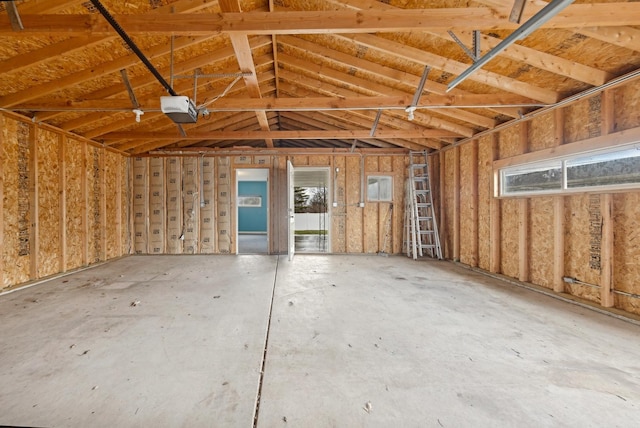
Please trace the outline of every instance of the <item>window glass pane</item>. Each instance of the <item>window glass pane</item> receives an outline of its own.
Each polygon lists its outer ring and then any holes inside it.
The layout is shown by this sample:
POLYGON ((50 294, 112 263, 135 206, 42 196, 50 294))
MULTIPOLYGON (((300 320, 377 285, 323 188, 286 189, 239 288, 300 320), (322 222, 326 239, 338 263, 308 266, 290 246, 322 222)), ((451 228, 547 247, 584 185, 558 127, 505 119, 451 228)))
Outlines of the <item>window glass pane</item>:
POLYGON ((367 193, 369 201, 392 201, 392 177, 386 176, 369 176, 367 180, 367 193))
POLYGON ((525 168, 510 168, 502 171, 502 194, 508 194, 527 193, 534 192, 562 190, 562 164, 559 160, 555 162, 548 162, 544 164, 533 165, 525 168))
POLYGON ((600 186, 606 186, 633 183, 640 183, 640 147, 633 147, 606 153, 595 153, 588 155, 579 156, 566 162, 567 172, 567 188, 574 188, 600 186))

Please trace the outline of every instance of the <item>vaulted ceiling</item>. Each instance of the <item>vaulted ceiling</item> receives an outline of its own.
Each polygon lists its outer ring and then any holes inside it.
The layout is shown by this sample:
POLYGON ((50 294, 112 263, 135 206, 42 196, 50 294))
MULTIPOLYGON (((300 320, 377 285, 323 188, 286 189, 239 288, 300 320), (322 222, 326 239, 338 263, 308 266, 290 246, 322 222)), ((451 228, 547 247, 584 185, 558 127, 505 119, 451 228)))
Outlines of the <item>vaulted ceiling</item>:
POLYGON ((575 1, 526 37, 513 43, 453 88, 451 83, 481 57, 485 55, 548 4, 542 1, 506 0, 105 0, 101 2, 174 92, 192 98, 201 113, 196 123, 177 125, 160 110, 160 98, 168 92, 89 0, 26 0, 0 3, 0 109, 17 112, 130 154, 240 147, 371 148, 440 149, 586 91, 614 82, 640 70, 640 2, 575 1), (415 97, 425 74, 423 91, 415 97), (522 10, 520 22, 513 16, 522 10))

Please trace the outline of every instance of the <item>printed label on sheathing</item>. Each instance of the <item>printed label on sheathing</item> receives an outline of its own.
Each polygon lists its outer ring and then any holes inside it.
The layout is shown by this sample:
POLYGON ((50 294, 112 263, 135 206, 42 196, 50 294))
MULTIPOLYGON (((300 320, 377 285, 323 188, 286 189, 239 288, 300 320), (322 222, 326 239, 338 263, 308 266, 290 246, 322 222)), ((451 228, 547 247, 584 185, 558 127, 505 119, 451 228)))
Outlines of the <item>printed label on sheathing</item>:
POLYGON ((154 253, 159 253, 161 252, 159 247, 154 247, 153 250, 154 253))
POLYGON ((176 184, 177 181, 176 178, 170 178, 169 181, 170 184, 176 184))
POLYGON ((590 195, 589 202, 589 220, 590 242, 590 252, 589 265, 592 270, 601 270, 601 251, 602 229, 602 219, 600 205, 600 195, 590 195))
POLYGON ((268 157, 270 156, 255 156, 254 159, 254 163, 260 165, 264 165, 268 163, 270 158, 268 157))
POLYGON ((221 230, 220 231, 220 235, 227 235, 227 230, 223 229, 221 230))
POLYGON ((158 191, 154 191, 152 195, 154 197, 160 197, 160 192, 158 191))
POLYGON ((158 171, 154 171, 153 173, 153 177, 158 177, 160 176, 160 172, 158 171))
POLYGON ((203 184, 206 186, 211 184, 211 181, 209 179, 205 179, 204 181, 203 179, 203 184))
POLYGON ((160 234, 160 230, 158 229, 153 229, 152 233, 155 235, 159 235, 160 234))
POLYGON ((136 232, 135 235, 137 237, 142 237, 142 232, 136 232))
POLYGON ((220 211, 219 214, 220 217, 225 217, 227 216, 227 212, 225 211, 220 211))
POLYGON ((135 215, 136 218, 141 218, 143 217, 143 213, 139 212, 136 212, 135 215))
POLYGON ((208 206, 210 203, 209 199, 205 199, 204 202, 205 206, 208 206))
POLYGON ((203 221, 205 223, 210 223, 210 218, 206 217, 208 218, 204 218, 203 221))
POLYGON ((136 174, 135 177, 136 180, 141 180, 143 179, 143 175, 141 174, 136 174))
POLYGON ((222 171, 219 175, 219 178, 222 179, 226 179, 227 177, 227 173, 223 172, 222 171))
POLYGON ((209 237, 205 237, 203 240, 204 243, 208 243, 210 242, 210 238, 209 237))
POLYGON ((171 216, 169 219, 170 222, 176 222, 177 220, 176 216, 171 216))

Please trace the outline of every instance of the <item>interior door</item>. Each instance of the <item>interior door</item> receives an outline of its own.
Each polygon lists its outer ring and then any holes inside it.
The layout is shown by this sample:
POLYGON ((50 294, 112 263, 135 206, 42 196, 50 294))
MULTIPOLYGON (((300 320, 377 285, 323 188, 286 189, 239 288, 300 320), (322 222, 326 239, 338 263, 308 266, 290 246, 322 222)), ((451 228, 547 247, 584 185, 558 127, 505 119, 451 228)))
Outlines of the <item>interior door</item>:
POLYGON ((294 168, 288 159, 287 164, 288 211, 287 210, 288 218, 288 257, 289 261, 292 261, 295 253, 295 223, 294 182, 294 168))

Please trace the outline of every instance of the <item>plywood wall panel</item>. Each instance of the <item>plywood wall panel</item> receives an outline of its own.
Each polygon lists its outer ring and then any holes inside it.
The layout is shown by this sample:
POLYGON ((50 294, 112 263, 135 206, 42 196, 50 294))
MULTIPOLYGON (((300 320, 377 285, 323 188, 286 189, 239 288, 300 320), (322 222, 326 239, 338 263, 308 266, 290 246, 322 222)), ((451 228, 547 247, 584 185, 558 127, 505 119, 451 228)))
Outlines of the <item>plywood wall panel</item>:
POLYGON ((53 275, 59 271, 60 234, 58 233, 60 225, 59 174, 59 165, 58 161, 59 141, 58 135, 50 131, 40 130, 37 133, 36 147, 37 145, 38 178, 37 182, 38 188, 38 216, 39 238, 37 272, 37 277, 53 275))
POLYGON ((82 191, 82 186, 83 176, 82 169, 84 164, 83 159, 83 146, 85 143, 71 139, 67 139, 67 145, 65 153, 65 170, 67 189, 65 196, 65 203, 67 212, 66 221, 66 249, 67 253, 65 270, 68 270, 80 267, 83 263, 83 244, 84 236, 82 216, 84 201, 82 191))
MULTIPOLYGON (((407 172, 407 164, 405 156, 396 156, 392 158, 392 168, 394 176, 393 182, 394 184, 393 197, 392 228, 388 244, 393 254, 400 254, 402 251, 402 239, 404 216, 404 189, 407 172)), ((437 172, 431 170, 432 178, 437 172)), ((431 162, 432 166, 438 162, 431 162)), ((434 187, 433 180, 432 182, 432 190, 434 187)), ((435 210, 436 216, 439 211, 435 210)))
MULTIPOLYGON (((599 212, 599 205, 595 207, 595 201, 600 199, 598 195, 591 196, 587 195, 566 196, 565 223, 565 276, 576 278, 581 281, 593 284, 600 284, 600 270, 596 265, 597 260, 593 260, 596 255, 592 254, 592 238, 598 235, 598 231, 594 229, 599 222, 597 218, 589 219, 599 212)), ((599 290, 578 284, 566 284, 566 288, 571 294, 599 302, 600 298, 599 290)))
POLYGON ((515 278, 519 277, 519 261, 518 257, 519 251, 519 243, 518 239, 519 233, 519 228, 518 224, 519 216, 519 201, 512 199, 506 199, 501 201, 501 272, 505 275, 515 278))
POLYGON ((614 131, 620 131, 629 129, 640 126, 640 82, 636 80, 630 84, 614 89, 614 104, 615 120, 614 131))
POLYGON ((118 244, 120 240, 118 237, 119 229, 121 223, 118 199, 120 190, 117 188, 120 181, 117 177, 121 173, 120 162, 122 157, 116 153, 110 152, 104 152, 105 160, 105 185, 106 209, 105 218, 106 240, 106 258, 110 259, 121 255, 121 249, 118 244))
POLYGON ((470 265, 475 266, 476 262, 472 241, 477 239, 476 234, 476 227, 474 219, 474 188, 477 178, 473 173, 474 167, 473 149, 472 144, 465 144, 460 149, 460 189, 459 193, 460 197, 460 262, 470 265))
POLYGON ((4 192, 3 215, 3 237, 2 254, 4 265, 4 271, 2 288, 29 280, 30 262, 29 229, 30 220, 28 199, 29 131, 29 126, 23 123, 5 117, 3 133, 3 176, 4 192))
POLYGON ((451 259, 453 255, 454 217, 454 195, 457 190, 453 187, 454 177, 455 150, 451 150, 444 153, 444 177, 445 185, 444 196, 445 218, 443 223, 444 231, 440 235, 444 238, 441 243, 444 257, 451 259))
POLYGON ((86 171, 88 198, 88 213, 87 211, 88 225, 87 244, 89 257, 88 262, 91 264, 101 261, 102 245, 102 228, 104 227, 101 209, 101 201, 103 196, 101 186, 100 156, 101 157, 100 149, 89 145, 87 148, 86 171))
POLYGON ((478 264, 480 268, 488 271, 490 268, 490 202, 492 197, 491 193, 492 169, 492 155, 491 150, 492 138, 489 136, 480 139, 478 149, 478 245, 479 257, 478 264))
MULTIPOLYGON (((614 266, 614 289, 634 294, 640 295, 640 192, 620 194, 614 194, 614 266)), ((616 295, 617 307, 633 313, 640 314, 640 299, 620 295, 616 295)))
POLYGON ((335 156, 333 165, 334 169, 331 173, 332 181, 332 196, 331 200, 334 205, 331 209, 332 221, 331 238, 332 252, 337 253, 344 253, 347 251, 346 246, 346 215, 347 211, 345 195, 346 190, 345 185, 346 172, 345 170, 346 160, 344 156, 335 156))
POLYGON ((363 200, 361 197, 360 174, 361 169, 360 158, 353 156, 348 156, 346 159, 346 177, 345 177, 347 213, 346 222, 346 231, 347 253, 359 253, 363 252, 363 230, 362 208, 358 207, 359 202, 363 200))
POLYGON ((500 159, 516 156, 522 154, 522 149, 520 143, 520 130, 518 126, 515 126, 499 132, 499 151, 500 159))
MULTIPOLYGON (((381 203, 367 201, 367 195, 365 195, 365 207, 362 209, 364 226, 363 229, 364 236, 363 237, 364 253, 374 253, 378 251, 380 246, 380 224, 384 222, 384 217, 382 212, 381 203)), ((364 158, 365 175, 364 182, 365 193, 367 193, 366 181, 368 174, 377 174, 379 171, 379 156, 368 156, 364 158)))
POLYGON ((602 118, 600 109, 601 107, 601 97, 598 95, 578 102, 570 105, 564 109, 564 138, 565 144, 599 136, 601 133, 601 126, 602 118))
POLYGON ((295 155, 291 157, 291 162, 294 167, 299 166, 308 166, 309 164, 309 156, 301 155, 295 155))
POLYGON ((530 217, 530 261, 529 265, 530 277, 530 282, 549 288, 553 289, 553 245, 554 241, 553 228, 553 198, 549 197, 542 198, 531 198, 529 201, 530 217))
POLYGON ((327 155, 314 155, 308 157, 308 165, 311 166, 329 166, 331 162, 331 157, 327 155))
POLYGON ((538 116, 529 122, 529 150, 531 152, 555 146, 557 143, 555 137, 555 129, 553 125, 555 122, 555 114, 554 110, 538 116))

